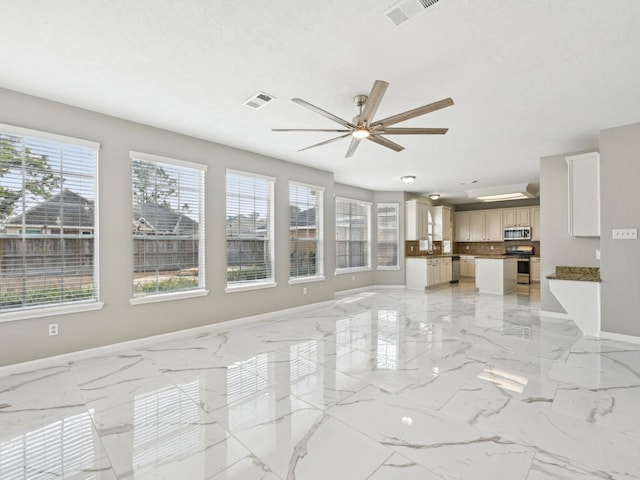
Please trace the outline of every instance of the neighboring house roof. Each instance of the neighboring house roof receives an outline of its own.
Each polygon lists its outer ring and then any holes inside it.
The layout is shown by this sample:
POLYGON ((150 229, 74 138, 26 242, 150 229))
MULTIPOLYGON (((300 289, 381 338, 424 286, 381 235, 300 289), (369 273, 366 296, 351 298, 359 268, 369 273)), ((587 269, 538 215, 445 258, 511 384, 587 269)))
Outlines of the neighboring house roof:
POLYGON ((316 209, 317 208, 313 207, 306 210, 293 212, 290 212, 290 223, 291 227, 316 227, 316 209))
MULTIPOLYGON (((24 214, 24 224, 34 226, 63 226, 94 227, 94 202, 85 198, 78 194, 67 189, 65 189, 61 192, 27 210, 24 214)), ((8 225, 23 225, 23 214, 9 218, 6 223, 8 225)))
POLYGON ((239 236, 255 236, 259 233, 262 237, 266 231, 266 221, 262 219, 256 218, 252 215, 241 215, 227 218, 226 229, 228 234, 239 236))
POLYGON ((140 233, 169 234, 196 234, 198 231, 198 223, 186 215, 176 212, 170 208, 162 205, 152 204, 142 204, 144 205, 134 207, 133 212, 134 216, 133 221, 134 229, 140 233))

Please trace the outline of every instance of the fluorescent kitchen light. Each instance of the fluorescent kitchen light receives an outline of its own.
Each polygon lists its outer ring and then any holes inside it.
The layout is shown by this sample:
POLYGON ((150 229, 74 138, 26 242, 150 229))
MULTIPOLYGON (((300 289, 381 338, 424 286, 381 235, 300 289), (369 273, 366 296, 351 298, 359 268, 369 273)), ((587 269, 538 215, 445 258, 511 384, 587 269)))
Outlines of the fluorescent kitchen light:
POLYGON ((517 184, 498 187, 493 187, 482 189, 477 189, 466 191, 468 197, 476 199, 483 202, 492 202, 524 199, 531 198, 535 198, 537 192, 531 184, 517 184))

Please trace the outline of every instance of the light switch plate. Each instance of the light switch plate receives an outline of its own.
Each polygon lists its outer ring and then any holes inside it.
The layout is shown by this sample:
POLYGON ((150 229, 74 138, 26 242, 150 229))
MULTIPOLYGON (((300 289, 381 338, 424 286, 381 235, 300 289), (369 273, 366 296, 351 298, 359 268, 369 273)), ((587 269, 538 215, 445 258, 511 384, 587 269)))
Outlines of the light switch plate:
POLYGON ((633 228, 629 229, 612 229, 612 239, 623 240, 630 240, 638 238, 637 233, 637 228, 633 228))

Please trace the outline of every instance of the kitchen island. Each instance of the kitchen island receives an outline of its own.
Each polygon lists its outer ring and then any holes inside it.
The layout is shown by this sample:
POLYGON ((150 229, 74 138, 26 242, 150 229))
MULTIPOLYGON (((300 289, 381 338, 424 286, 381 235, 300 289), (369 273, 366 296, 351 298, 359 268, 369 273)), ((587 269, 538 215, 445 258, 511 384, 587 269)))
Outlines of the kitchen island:
POLYGON ((476 281, 476 287, 480 293, 498 294, 500 295, 508 293, 517 289, 517 260, 514 256, 497 255, 493 256, 477 256, 475 259, 476 281))

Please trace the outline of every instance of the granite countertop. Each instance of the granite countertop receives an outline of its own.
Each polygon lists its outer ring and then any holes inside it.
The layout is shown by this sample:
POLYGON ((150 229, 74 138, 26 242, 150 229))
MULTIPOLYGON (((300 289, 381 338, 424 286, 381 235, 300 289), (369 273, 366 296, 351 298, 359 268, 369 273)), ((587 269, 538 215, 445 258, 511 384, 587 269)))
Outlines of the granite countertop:
POLYGON ((561 266, 556 266, 555 273, 547 276, 548 279, 582 281, 601 282, 599 267, 583 267, 561 266))
POLYGON ((407 255, 406 258, 444 258, 451 257, 454 255, 452 254, 432 254, 424 253, 426 254, 414 255, 407 255))
POLYGON ((517 257, 505 255, 478 255, 474 257, 476 260, 479 259, 487 259, 502 260, 512 258, 516 259, 515 258, 517 257))

